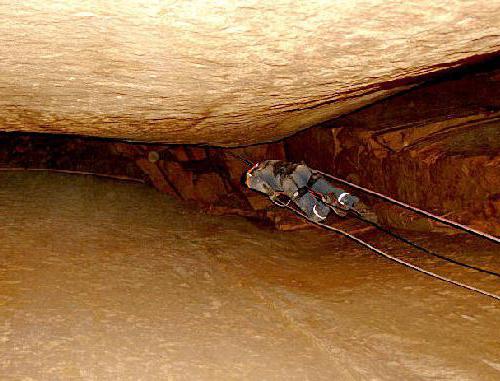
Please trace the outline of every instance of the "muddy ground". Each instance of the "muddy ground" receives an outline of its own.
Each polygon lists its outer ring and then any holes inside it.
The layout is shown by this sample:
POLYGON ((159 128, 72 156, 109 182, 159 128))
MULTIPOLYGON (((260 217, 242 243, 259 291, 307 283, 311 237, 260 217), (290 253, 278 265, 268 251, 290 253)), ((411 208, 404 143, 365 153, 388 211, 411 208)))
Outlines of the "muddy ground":
MULTIPOLYGON (((500 302, 449 285, 394 264, 345 239, 318 231, 278 232, 261 228, 239 217, 217 217, 205 215, 143 185, 67 175, 40 173, 1 173, 0 178, 0 380, 263 380, 500 380, 500 302)), ((498 248, 471 237, 412 234, 412 238, 454 258, 500 272, 498 248)), ((395 241, 367 232, 362 237, 427 269, 500 294, 498 278, 458 267, 402 248, 395 241)))

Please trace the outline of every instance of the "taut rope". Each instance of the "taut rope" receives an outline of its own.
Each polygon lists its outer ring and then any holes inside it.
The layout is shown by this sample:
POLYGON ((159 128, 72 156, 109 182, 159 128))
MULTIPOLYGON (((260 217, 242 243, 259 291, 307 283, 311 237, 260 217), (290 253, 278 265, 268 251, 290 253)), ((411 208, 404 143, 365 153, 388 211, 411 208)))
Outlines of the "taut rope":
POLYGON ((447 219, 416 207, 394 199, 390 197, 358 185, 320 171, 313 171, 333 180, 364 192, 371 195, 389 202, 434 220, 453 227, 466 232, 489 240, 496 243, 500 243, 500 238, 494 236, 484 232, 474 229, 470 227, 447 219))
POLYGON ((288 205, 276 203, 279 207, 285 207, 291 210, 296 214, 308 220, 309 222, 346 237, 358 243, 379 255, 421 273, 440 280, 480 294, 500 301, 500 297, 494 294, 460 282, 451 279, 427 270, 386 253, 370 244, 355 236, 342 230, 320 222, 311 221, 307 216, 298 210, 288 205))

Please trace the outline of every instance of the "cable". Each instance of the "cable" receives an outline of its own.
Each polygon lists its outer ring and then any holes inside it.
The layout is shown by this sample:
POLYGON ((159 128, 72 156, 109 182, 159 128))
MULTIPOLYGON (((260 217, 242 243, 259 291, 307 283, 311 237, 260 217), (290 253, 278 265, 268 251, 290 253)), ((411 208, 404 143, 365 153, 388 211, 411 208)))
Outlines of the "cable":
MULTIPOLYGON (((490 270, 484 269, 471 265, 461 262, 455 260, 432 251, 426 248, 421 246, 406 238, 385 228, 378 224, 364 218, 357 212, 351 209, 345 210, 340 209, 341 210, 351 214, 350 215, 359 220, 369 224, 375 227, 379 230, 403 242, 428 254, 444 260, 451 263, 467 268, 492 275, 500 278, 500 274, 490 270)), ((310 193, 319 200, 323 202, 331 208, 335 210, 340 210, 335 206, 327 203, 322 199, 322 195, 318 193, 312 189, 308 187, 310 193)))
POLYGON ((341 183, 362 191, 366 193, 392 203, 399 206, 431 219, 456 228, 466 232, 489 240, 496 243, 500 243, 500 238, 494 236, 484 232, 474 229, 470 227, 447 219, 443 217, 437 216, 431 213, 384 195, 339 178, 320 171, 315 170, 315 172, 341 183))
POLYGON ((354 241, 389 260, 396 262, 404 266, 437 279, 469 290, 494 299, 500 301, 500 297, 494 294, 468 285, 434 273, 395 257, 388 254, 366 242, 357 237, 350 234, 342 230, 320 222, 315 222, 309 219, 305 214, 290 206, 285 206, 290 210, 309 221, 309 222, 349 238, 354 241))
POLYGON ((145 182, 144 180, 136 178, 132 178, 127 176, 117 175, 104 174, 84 171, 70 170, 59 169, 45 168, 34 168, 12 167, 6 167, 4 168, 0 168, 0 171, 9 172, 44 172, 49 172, 69 174, 84 175, 93 176, 112 179, 117 180, 127 181, 140 183, 144 184, 145 182))
POLYGON ((228 151, 224 153, 226 153, 235 158, 239 159, 244 162, 244 163, 250 167, 251 167, 255 164, 253 162, 248 159, 247 159, 240 155, 229 151, 228 151))
POLYGON ((498 277, 500 277, 499 273, 464 263, 442 255, 423 247, 404 237, 387 229, 376 223, 368 220, 364 218, 355 212, 349 210, 352 216, 357 219, 369 224, 403 242, 428 254, 446 261, 463 267, 471 269, 491 275, 498 277))

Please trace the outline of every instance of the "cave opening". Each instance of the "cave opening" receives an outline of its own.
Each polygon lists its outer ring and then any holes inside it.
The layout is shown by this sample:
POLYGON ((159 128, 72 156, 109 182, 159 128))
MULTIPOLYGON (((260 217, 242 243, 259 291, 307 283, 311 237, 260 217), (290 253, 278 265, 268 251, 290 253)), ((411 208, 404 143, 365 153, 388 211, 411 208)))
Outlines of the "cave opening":
MULTIPOLYGON (((422 379, 496 379, 500 370, 498 335, 500 316, 497 302, 419 274, 380 258, 353 242, 317 229, 244 186, 240 178, 248 167, 232 153, 256 160, 272 159, 302 162, 493 235, 499 235, 500 182, 500 72, 496 62, 428 83, 275 142, 234 148, 131 142, 81 136, 22 133, 0 133, 0 323, 1 373, 17 379, 177 379, 279 378, 316 379, 422 379)), ((382 225, 457 261, 500 272, 498 245, 462 233, 361 194, 382 225)), ((500 294, 498 278, 428 256, 354 219, 338 218, 334 225, 360 237, 402 259, 458 281, 500 294)))

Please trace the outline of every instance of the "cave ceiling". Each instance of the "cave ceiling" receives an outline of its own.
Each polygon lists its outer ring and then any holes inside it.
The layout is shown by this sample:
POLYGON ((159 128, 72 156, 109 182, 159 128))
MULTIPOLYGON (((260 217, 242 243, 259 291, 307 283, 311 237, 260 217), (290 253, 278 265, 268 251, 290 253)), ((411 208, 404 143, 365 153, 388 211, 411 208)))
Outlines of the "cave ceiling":
POLYGON ((500 2, 488 0, 461 1, 309 0, 239 1, 138 1, 126 0, 52 1, 32 0, 0 5, 0 88, 0 131, 18 131, 75 134, 132 140, 233 146, 272 141, 346 113, 415 85, 430 75, 493 55, 500 51, 500 2))

